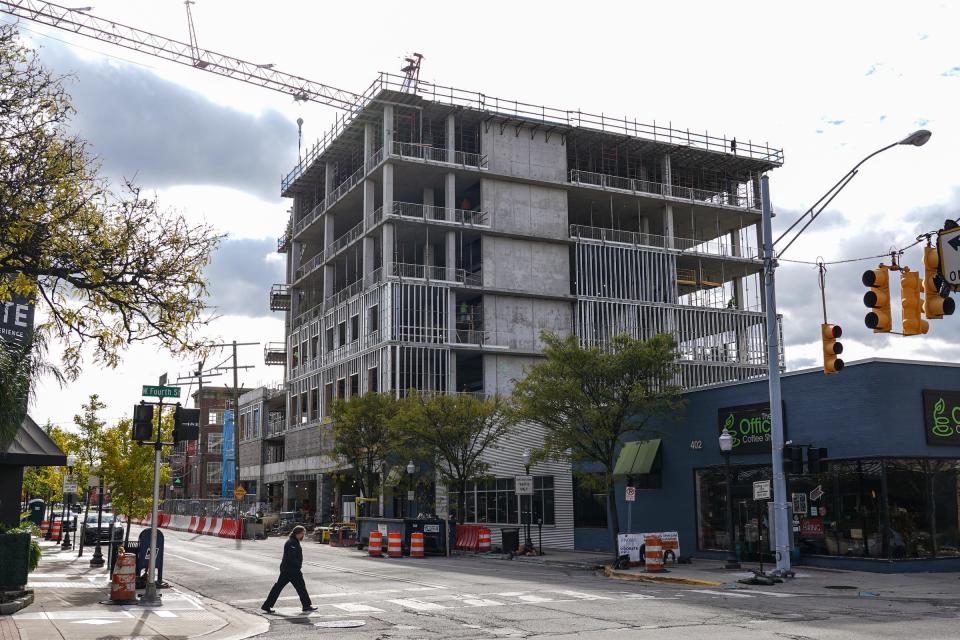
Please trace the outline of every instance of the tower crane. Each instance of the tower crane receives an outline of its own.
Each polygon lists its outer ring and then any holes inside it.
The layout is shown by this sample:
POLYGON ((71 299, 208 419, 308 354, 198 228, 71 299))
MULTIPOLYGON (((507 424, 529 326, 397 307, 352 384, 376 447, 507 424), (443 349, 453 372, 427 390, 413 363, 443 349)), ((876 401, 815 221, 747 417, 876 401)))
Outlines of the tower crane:
MULTIPOLYGON (((192 0, 185 0, 188 22, 189 42, 180 41, 89 14, 90 7, 69 8, 50 2, 31 0, 0 0, 0 12, 111 44, 154 56, 292 96, 296 101, 312 101, 349 112, 354 112, 363 107, 362 97, 358 94, 277 70, 270 64, 258 64, 198 47, 191 9, 192 0)), ((411 88, 415 89, 421 55, 415 54, 403 70, 411 80, 411 88)))

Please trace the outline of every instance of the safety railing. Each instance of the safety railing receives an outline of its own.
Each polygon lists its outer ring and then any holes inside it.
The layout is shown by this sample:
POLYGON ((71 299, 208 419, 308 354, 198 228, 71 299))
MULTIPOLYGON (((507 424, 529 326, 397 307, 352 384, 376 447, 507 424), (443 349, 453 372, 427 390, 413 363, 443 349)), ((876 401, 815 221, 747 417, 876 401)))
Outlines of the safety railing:
POLYGON ((264 363, 267 365, 286 365, 286 345, 282 342, 270 342, 265 345, 264 350, 264 363))
POLYGON ((424 161, 459 165, 468 167, 485 168, 487 164, 485 156, 481 154, 461 151, 455 151, 452 160, 447 149, 434 147, 430 144, 393 141, 391 150, 392 154, 405 159, 416 159, 424 161))
POLYGON ((295 282, 300 280, 320 268, 323 264, 325 260, 325 251, 321 250, 319 253, 312 257, 306 262, 296 269, 295 274, 295 282))
POLYGON ((609 189, 614 189, 636 193, 643 193, 663 197, 695 201, 699 203, 759 210, 760 204, 752 195, 749 189, 738 189, 737 193, 718 192, 702 189, 662 183, 574 169, 569 171, 568 181, 573 184, 609 189))
POLYGON ((422 219, 426 221, 451 222, 473 226, 488 226, 488 213, 482 210, 462 209, 457 208, 451 209, 441 206, 404 202, 394 202, 391 215, 406 218, 422 219))
POLYGON ((760 259, 758 250, 747 243, 735 244, 724 236, 710 240, 700 240, 588 226, 575 224, 570 226, 570 238, 577 241, 583 240, 644 246, 677 251, 683 253, 700 254, 716 256, 749 259, 760 259))
POLYGON ((335 293, 325 298, 324 303, 325 307, 335 306, 362 292, 364 288, 364 284, 363 280, 358 280, 335 293))
POLYGON ((277 417, 271 416, 264 425, 264 437, 267 438, 278 436, 284 434, 287 428, 287 424, 285 416, 281 416, 277 417))
POLYGON ((326 251, 328 252, 331 258, 341 251, 344 248, 362 236, 364 231, 364 222, 361 221, 345 233, 338 237, 326 251))

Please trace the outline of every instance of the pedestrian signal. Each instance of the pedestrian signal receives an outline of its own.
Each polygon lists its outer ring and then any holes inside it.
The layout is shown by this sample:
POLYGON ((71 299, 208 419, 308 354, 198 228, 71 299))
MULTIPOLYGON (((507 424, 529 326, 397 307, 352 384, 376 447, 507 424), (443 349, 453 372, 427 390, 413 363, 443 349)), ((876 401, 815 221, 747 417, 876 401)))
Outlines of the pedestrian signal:
POLYGON ((132 433, 132 439, 136 441, 148 441, 152 439, 153 431, 153 405, 139 404, 134 406, 132 433))
POLYGON ((873 309, 865 315, 865 325, 876 333, 891 331, 891 315, 889 285, 889 267, 881 264, 877 269, 865 271, 862 277, 862 283, 871 289, 864 294, 863 301, 866 307, 873 309))
MULTIPOLYGON (((927 319, 942 319, 944 315, 952 315, 955 310, 955 302, 952 298, 941 295, 943 280, 939 273, 940 269, 940 261, 937 249, 932 246, 924 247, 923 312, 927 319)), ((948 288, 945 293, 950 293, 948 288)))

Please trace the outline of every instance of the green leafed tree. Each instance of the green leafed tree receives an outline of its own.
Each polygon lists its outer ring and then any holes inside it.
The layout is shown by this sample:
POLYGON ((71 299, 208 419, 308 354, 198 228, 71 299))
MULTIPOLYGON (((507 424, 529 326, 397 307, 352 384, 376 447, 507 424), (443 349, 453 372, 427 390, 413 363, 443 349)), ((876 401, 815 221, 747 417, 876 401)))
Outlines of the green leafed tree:
POLYGON ((406 452, 412 457, 428 460, 433 464, 441 482, 457 491, 458 513, 463 517, 466 512, 465 491, 468 484, 486 477, 490 467, 483 459, 485 453, 497 447, 500 440, 510 432, 512 424, 503 402, 496 398, 483 399, 470 394, 428 394, 413 392, 401 402, 393 424, 406 452))
POLYGON ((544 458, 569 461, 575 465, 593 464, 602 469, 604 493, 608 496, 609 525, 615 543, 619 525, 613 475, 618 453, 628 435, 633 440, 649 435, 652 423, 678 414, 684 407, 679 388, 675 384, 677 352, 675 340, 669 334, 659 334, 647 340, 639 340, 623 335, 613 338, 606 348, 581 346, 575 336, 563 338, 547 333, 542 336, 545 343, 545 360, 532 366, 515 386, 513 400, 516 419, 541 424, 545 430, 544 445, 536 454, 544 458))
POLYGON ((333 421, 334 454, 354 468, 357 482, 364 497, 371 497, 379 493, 378 478, 383 471, 388 456, 395 450, 396 438, 389 424, 397 411, 397 400, 390 394, 368 393, 348 400, 336 400, 331 404, 330 415, 333 421))
POLYGON ((69 378, 78 375, 87 347, 97 363, 115 367, 125 346, 136 341, 155 340, 172 353, 183 353, 201 347, 198 332, 206 320, 204 314, 207 285, 202 273, 220 239, 208 225, 193 226, 180 214, 161 209, 155 199, 146 197, 130 182, 115 190, 98 174, 99 168, 83 139, 68 130, 73 108, 63 80, 41 66, 36 54, 19 43, 15 25, 0 24, 0 302, 19 297, 36 302, 46 321, 36 329, 55 336, 62 342, 64 371, 69 378))
MULTIPOLYGON (((101 441, 102 476, 105 486, 109 486, 114 513, 127 515, 125 540, 129 540, 130 526, 129 518, 143 518, 152 512, 152 504, 155 451, 152 446, 140 445, 132 439, 132 422, 128 419, 123 419, 116 425, 104 430, 101 441)), ((173 424, 173 411, 166 411, 162 423, 162 432, 165 438, 172 434, 173 424)), ((161 466, 161 486, 169 482, 170 472, 168 465, 164 462, 161 466)))

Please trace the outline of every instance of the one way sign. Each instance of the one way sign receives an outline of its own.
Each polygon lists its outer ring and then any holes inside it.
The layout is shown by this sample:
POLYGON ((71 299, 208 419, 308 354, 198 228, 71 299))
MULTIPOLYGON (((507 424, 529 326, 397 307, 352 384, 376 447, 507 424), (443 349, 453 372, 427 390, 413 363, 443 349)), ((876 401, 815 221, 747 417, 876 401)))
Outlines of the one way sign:
POLYGON ((960 290, 960 227, 941 230, 938 234, 938 250, 940 262, 941 274, 948 285, 955 291, 960 290))

